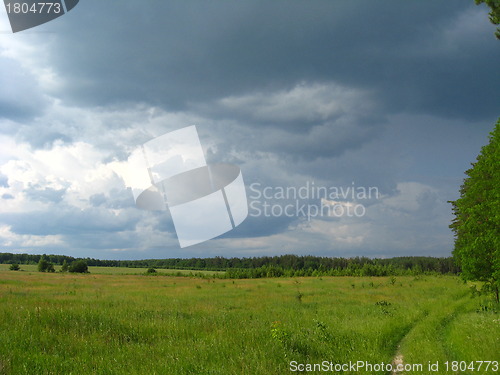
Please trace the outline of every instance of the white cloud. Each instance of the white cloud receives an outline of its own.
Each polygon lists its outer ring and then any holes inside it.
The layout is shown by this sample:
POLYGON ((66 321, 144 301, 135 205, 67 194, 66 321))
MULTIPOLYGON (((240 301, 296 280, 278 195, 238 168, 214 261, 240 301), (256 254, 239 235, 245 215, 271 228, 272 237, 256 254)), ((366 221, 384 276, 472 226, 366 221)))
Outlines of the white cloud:
POLYGON ((61 235, 29 235, 25 234, 21 235, 11 232, 11 227, 7 225, 0 225, 0 246, 11 248, 26 248, 33 247, 37 248, 47 246, 55 246, 59 247, 65 244, 61 235))
POLYGON ((421 198, 427 194, 434 194, 438 192, 431 186, 416 182, 399 182, 396 188, 397 194, 383 199, 383 205, 392 209, 405 211, 406 212, 417 211, 421 206, 421 198))
POLYGON ((365 222, 361 219, 356 220, 349 220, 347 223, 345 220, 335 221, 311 220, 311 222, 304 226, 303 230, 308 233, 323 236, 329 240, 334 248, 346 250, 353 247, 359 249, 365 242, 370 233, 369 232, 370 224, 365 222))
MULTIPOLYGON (((26 190, 33 188, 40 190, 47 189, 61 190, 65 188, 64 203, 83 208, 88 206, 88 200, 92 195, 105 192, 114 189, 123 189, 123 183, 114 173, 109 163, 102 162, 105 155, 88 143, 78 142, 71 144, 56 143, 55 147, 49 150, 43 149, 34 150, 26 143, 17 144, 7 137, 2 137, 2 145, 4 141, 9 151, 3 151, 2 159, 9 157, 9 160, 0 165, 0 173, 8 177, 9 188, 4 188, 4 192, 13 195, 16 199, 9 201, 10 209, 16 210, 16 203, 19 210, 26 210, 26 190)), ((39 203, 30 201, 29 205, 33 208, 33 204, 39 205, 39 203)), ((4 213, 7 207, 2 207, 4 213)))
MULTIPOLYGON (((0 34, 0 58, 2 57, 10 59, 25 72, 35 78, 37 84, 43 92, 47 94, 55 92, 63 87, 63 80, 52 67, 51 60, 50 50, 49 46, 57 42, 58 34, 48 33, 27 32, 15 33, 5 32, 0 34)), ((0 22, 0 30, 9 30, 11 29, 7 19, 1 17, 0 22)), ((28 89, 24 94, 31 93, 28 89)))

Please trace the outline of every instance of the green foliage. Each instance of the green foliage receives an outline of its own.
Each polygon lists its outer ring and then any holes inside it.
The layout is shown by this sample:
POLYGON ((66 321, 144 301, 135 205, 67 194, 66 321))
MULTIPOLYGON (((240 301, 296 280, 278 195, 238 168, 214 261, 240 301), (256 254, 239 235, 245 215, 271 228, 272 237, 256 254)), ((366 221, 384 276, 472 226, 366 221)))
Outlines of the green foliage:
MULTIPOLYGON (((427 273, 455 274, 461 271, 454 262, 452 257, 441 258, 429 257, 400 257, 380 259, 373 259, 365 257, 343 258, 334 257, 300 256, 287 254, 289 255, 243 258, 225 258, 221 257, 207 258, 182 258, 131 260, 105 260, 90 258, 82 258, 89 266, 130 268, 132 273, 136 273, 133 268, 148 268, 178 270, 230 271, 232 278, 290 277, 311 276, 316 277, 329 275, 334 276, 379 276, 413 274, 427 273)), ((37 264, 42 257, 52 263, 62 265, 65 261, 69 264, 78 259, 62 255, 47 255, 0 253, 0 263, 37 264)))
POLYGON ((391 303, 385 300, 383 300, 376 302, 375 305, 380 307, 380 311, 384 314, 388 315, 392 315, 391 308, 390 310, 391 303))
MULTIPOLYGON (((485 4, 490 7, 489 18, 491 23, 498 25, 500 24, 500 0, 475 0, 475 3, 478 5, 483 3, 487 3, 485 4)), ((497 29, 495 33, 497 39, 500 39, 500 28, 497 28, 497 29)))
POLYGON ((73 262, 72 262, 68 270, 72 273, 88 273, 88 267, 87 263, 83 260, 77 260, 73 262))
POLYGON ((287 353, 291 346, 291 341, 290 334, 285 328, 281 321, 274 321, 271 325, 271 337, 278 343, 282 346, 285 351, 283 356, 287 357, 289 353, 287 353))
POLYGON ((155 268, 151 268, 153 267, 149 268, 148 269, 146 272, 148 274, 155 274, 157 273, 155 268))
POLYGON ((14 263, 10 265, 9 270, 17 271, 20 270, 20 266, 18 264, 14 263))
POLYGON ((38 263, 38 271, 41 272, 46 272, 48 265, 49 262, 43 258, 42 257, 38 263))
POLYGON ((61 269, 61 272, 68 272, 69 268, 69 265, 66 259, 64 259, 61 269))
POLYGON ((54 266, 52 262, 47 261, 45 257, 43 255, 40 259, 40 260, 38 263, 38 271, 41 272, 55 272, 54 266))
POLYGON ((455 217, 450 227, 455 232, 455 247, 453 254, 457 262, 462 267, 462 275, 465 280, 476 280, 488 283, 496 295, 497 303, 500 277, 500 132, 500 118, 491 134, 489 144, 483 147, 472 168, 466 171, 467 176, 460 190, 460 198, 452 202, 455 217))

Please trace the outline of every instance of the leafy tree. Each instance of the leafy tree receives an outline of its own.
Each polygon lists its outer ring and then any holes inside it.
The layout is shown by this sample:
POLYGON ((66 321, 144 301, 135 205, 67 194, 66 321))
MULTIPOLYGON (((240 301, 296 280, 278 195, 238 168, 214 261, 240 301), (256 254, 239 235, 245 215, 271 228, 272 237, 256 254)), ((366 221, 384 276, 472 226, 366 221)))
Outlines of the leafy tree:
POLYGON ((47 266, 48 266, 48 262, 43 256, 39 261, 37 267, 39 272, 46 272, 47 266))
POLYGON ((9 270, 17 271, 20 270, 20 266, 16 263, 14 263, 10 265, 9 270))
POLYGON ((75 260, 77 261, 73 261, 69 267, 69 272, 76 273, 88 273, 88 267, 87 263, 83 260, 75 260))
POLYGON ((68 264, 66 259, 64 259, 61 269, 61 272, 68 272, 69 268, 69 264, 68 264))
MULTIPOLYGON (((490 22, 496 25, 500 25, 500 0, 474 0, 477 5, 484 3, 485 3, 490 7, 491 11, 489 12, 489 16, 490 22)), ((497 27, 497 29, 495 33, 497 39, 500 39, 500 28, 497 27)))
POLYGON ((46 260, 45 256, 42 256, 39 261, 38 264, 38 271, 41 272, 55 272, 54 266, 53 264, 46 260))
POLYGON ((484 281, 489 288, 495 293, 496 301, 499 302, 500 270, 500 117, 494 129, 490 134, 489 144, 483 147, 472 168, 466 171, 466 177, 460 191, 460 198, 452 202, 455 217, 450 227, 455 232, 455 247, 453 253, 456 260, 462 269, 462 277, 466 280, 484 281))

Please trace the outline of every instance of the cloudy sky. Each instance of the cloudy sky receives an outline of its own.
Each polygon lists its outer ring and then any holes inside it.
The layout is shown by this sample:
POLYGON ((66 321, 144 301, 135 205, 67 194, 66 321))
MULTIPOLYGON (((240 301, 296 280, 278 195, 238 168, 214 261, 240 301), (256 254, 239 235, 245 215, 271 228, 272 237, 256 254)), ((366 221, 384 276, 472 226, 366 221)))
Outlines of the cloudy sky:
POLYGON ((500 49, 485 7, 468 0, 452 1, 235 1, 84 0, 68 14, 41 26, 12 35, 5 10, 0 8, 0 251, 61 254, 106 259, 274 255, 291 253, 302 255, 391 257, 408 255, 449 256, 453 247, 453 237, 448 227, 452 216, 448 200, 456 199, 464 173, 487 140, 499 114, 500 78, 498 71, 500 49), (249 216, 238 228, 210 241, 181 249, 169 211, 146 211, 138 209, 120 171, 134 148, 164 133, 196 124, 207 162, 239 165, 247 188, 249 216), (333 192, 376 188, 377 195, 313 196, 311 185, 333 192), (326 204, 327 214, 308 217, 300 207, 313 208, 326 204), (302 187, 302 197, 280 196, 279 190, 298 191, 302 187), (344 214, 327 210, 336 201, 344 214), (347 211, 358 206, 357 216, 347 211), (264 213, 264 204, 274 211, 264 213))

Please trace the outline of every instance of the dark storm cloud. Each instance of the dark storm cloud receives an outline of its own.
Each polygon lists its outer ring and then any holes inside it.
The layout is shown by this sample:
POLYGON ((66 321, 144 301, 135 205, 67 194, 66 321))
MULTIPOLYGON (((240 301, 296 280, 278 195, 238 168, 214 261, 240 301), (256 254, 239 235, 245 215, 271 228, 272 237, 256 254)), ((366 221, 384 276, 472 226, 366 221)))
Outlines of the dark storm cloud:
POLYGON ((58 41, 52 46, 53 66, 67 82, 62 99, 82 104, 102 105, 113 102, 136 101, 155 103, 170 109, 184 109, 187 104, 251 92, 289 88, 301 81, 322 82, 331 80, 350 87, 373 89, 387 111, 427 112, 444 115, 478 118, 491 115, 497 110, 498 78, 493 75, 500 52, 488 26, 486 11, 470 2, 420 2, 374 1, 352 2, 328 1, 254 1, 250 2, 194 1, 185 2, 135 1, 86 1, 72 14, 50 25, 59 33, 58 41))
POLYGON ((89 169, 103 167, 81 182, 82 192, 36 186, 24 190, 16 179, 22 163, 8 165, 9 180, 0 174, 0 187, 9 187, 2 198, 6 207, 16 202, 10 198, 25 196, 34 203, 34 212, 0 213, 0 223, 8 226, 13 235, 59 235, 71 250, 102 258, 141 257, 140 250, 148 249, 148 254, 159 254, 159 247, 175 247, 169 256, 220 255, 223 252, 260 251, 259 255, 277 254, 284 245, 299 253, 342 255, 447 255, 453 245, 448 227, 451 211, 446 201, 455 198, 463 172, 473 160, 497 116, 499 76, 494 74, 500 53, 484 8, 476 7, 471 0, 455 2, 341 1, 86 1, 68 15, 39 27, 47 32, 28 36, 26 45, 13 43, 11 52, 18 61, 0 57, 0 124, 2 134, 16 134, 15 141, 29 142, 32 150, 68 156, 60 151, 75 142, 74 152, 89 152, 89 169), (264 186, 301 186, 314 180, 318 186, 377 186, 384 198, 367 202, 367 217, 345 223, 334 220, 306 223, 302 217, 250 217, 220 239, 180 251, 169 212, 142 212, 136 208, 130 190, 92 187, 106 170, 101 164, 127 160, 130 150, 159 134, 196 123, 208 162, 231 162, 240 166, 247 188, 256 181, 264 186))
MULTIPOLYGON (((296 217, 288 217, 284 215, 273 217, 269 211, 267 218, 264 213, 261 205, 258 209, 262 209, 261 216, 248 216, 243 223, 234 229, 220 236, 220 238, 245 238, 269 236, 280 233, 286 232, 289 227, 300 219, 296 217)), ((258 211, 254 210, 254 214, 258 214, 258 211)))
MULTIPOLYGON (((290 163, 295 163, 300 160, 316 161, 320 158, 336 158, 348 151, 356 150, 377 136, 378 131, 374 126, 349 123, 326 123, 314 127, 305 133, 290 132, 286 130, 273 127, 263 128, 253 127, 247 122, 244 126, 226 127, 227 131, 223 132, 224 125, 217 127, 208 127, 202 131, 212 131, 212 134, 218 135, 216 149, 208 148, 207 153, 207 159, 211 162, 221 162, 243 164, 243 159, 247 161, 251 159, 258 160, 261 166, 265 163, 269 168, 268 158, 272 155, 290 163)), ((265 171, 259 171, 261 175, 265 171)))

